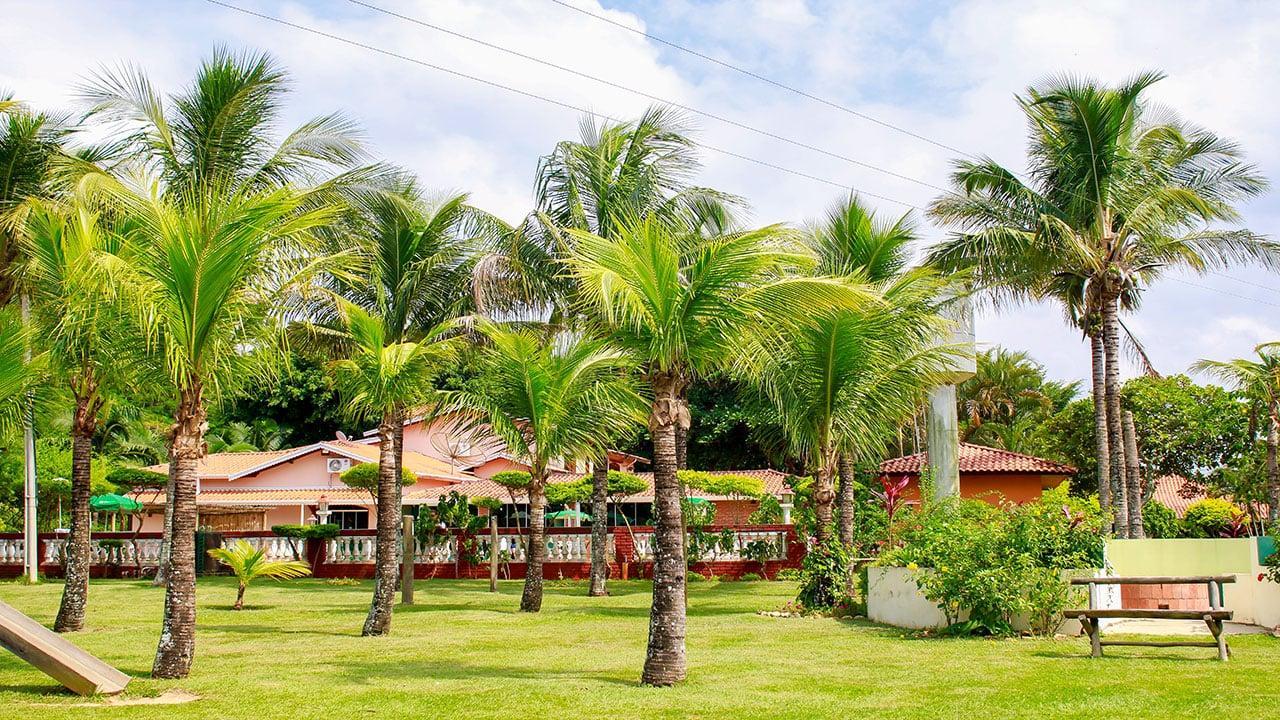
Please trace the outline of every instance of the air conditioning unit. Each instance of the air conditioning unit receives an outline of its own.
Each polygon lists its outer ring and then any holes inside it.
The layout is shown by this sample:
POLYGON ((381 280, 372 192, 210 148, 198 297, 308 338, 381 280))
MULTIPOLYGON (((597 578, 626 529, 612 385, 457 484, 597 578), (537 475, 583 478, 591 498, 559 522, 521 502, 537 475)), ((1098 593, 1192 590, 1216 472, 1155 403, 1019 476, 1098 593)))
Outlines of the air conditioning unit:
POLYGON ((340 474, 350 468, 351 464, 351 460, 346 458, 331 458, 327 460, 327 468, 329 473, 340 474))

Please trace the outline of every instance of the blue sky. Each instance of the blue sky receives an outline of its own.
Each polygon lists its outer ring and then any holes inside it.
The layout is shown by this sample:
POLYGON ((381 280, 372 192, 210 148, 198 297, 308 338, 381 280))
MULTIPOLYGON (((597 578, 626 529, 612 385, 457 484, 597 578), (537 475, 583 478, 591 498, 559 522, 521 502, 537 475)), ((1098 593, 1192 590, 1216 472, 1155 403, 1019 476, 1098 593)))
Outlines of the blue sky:
MULTIPOLYGON (((1023 127, 1012 96, 1048 73, 1076 72, 1111 81, 1154 67, 1170 74, 1151 95, 1191 120, 1240 141, 1266 175, 1280 181, 1280 14, 1267 2, 917 2, 689 1, 615 2, 564 0, 776 79, 956 148, 1022 167, 1023 127)), ((178 88, 215 44, 272 51, 293 72, 294 89, 288 121, 341 109, 363 123, 373 152, 415 171, 429 188, 470 191, 474 202, 513 220, 529 210, 536 158, 577 131, 577 113, 247 16, 198 0, 164 3, 0 0, 0 87, 40 107, 71 107, 76 83, 101 64, 140 63, 161 88, 178 88)), ((695 58, 546 1, 370 0, 375 4, 905 175, 929 184, 943 185, 952 153, 695 58)), ((1260 341, 1280 339, 1280 279, 1254 268, 1219 275, 1175 275, 1151 288, 1140 312, 1128 320, 1164 373, 1180 372, 1197 358, 1243 356, 1260 341)), ((226 0, 257 11, 619 117, 636 115, 649 100, 518 60, 343 1, 226 0)), ((916 205, 925 205, 936 190, 698 117, 698 138, 718 147, 916 205)), ((709 152, 699 182, 742 195, 752 204, 754 222, 801 222, 818 216, 841 189, 709 152)), ((978 341, 1028 350, 1057 378, 1083 378, 1088 372, 1088 349, 1051 308, 1035 306, 979 317, 978 341)), ((1280 233, 1280 197, 1274 191, 1244 207, 1245 222, 1257 232, 1280 233)), ((901 214, 907 208, 873 200, 880 213, 901 214)), ((925 222, 926 239, 941 236, 925 222)))

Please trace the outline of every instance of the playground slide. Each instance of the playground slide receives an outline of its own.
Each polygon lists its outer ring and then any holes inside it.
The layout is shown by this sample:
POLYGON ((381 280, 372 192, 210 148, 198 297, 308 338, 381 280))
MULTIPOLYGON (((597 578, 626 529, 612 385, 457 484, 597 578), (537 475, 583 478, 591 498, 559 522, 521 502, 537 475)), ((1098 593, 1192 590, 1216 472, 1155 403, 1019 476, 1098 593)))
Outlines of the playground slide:
POLYGON ((113 667, 103 662, 4 602, 0 600, 0 644, 22 659, 55 679, 69 689, 81 695, 104 694, 116 694, 123 691, 131 678, 113 667))

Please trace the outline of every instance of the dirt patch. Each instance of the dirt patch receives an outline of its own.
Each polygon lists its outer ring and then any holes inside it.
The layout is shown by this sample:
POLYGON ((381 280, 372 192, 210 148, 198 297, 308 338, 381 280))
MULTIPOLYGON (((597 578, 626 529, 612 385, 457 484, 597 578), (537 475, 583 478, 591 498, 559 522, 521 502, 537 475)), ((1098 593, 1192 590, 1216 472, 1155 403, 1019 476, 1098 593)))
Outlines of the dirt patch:
POLYGON ((199 696, 186 690, 176 689, 171 689, 157 696, 151 697, 139 697, 115 696, 104 699, 100 701, 69 704, 37 703, 30 703, 30 705, 48 707, 81 707, 92 708, 147 705, 173 705, 189 703, 198 700, 199 696))

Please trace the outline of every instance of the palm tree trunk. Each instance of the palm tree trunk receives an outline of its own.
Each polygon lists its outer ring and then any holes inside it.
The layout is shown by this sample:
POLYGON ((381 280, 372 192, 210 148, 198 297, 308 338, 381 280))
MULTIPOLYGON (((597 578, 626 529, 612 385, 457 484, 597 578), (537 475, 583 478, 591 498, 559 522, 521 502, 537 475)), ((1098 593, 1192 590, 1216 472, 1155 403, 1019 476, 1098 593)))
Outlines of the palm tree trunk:
POLYGON ((1277 453, 1280 448, 1280 404, 1273 403, 1270 414, 1270 424, 1266 442, 1266 466, 1268 482, 1268 522, 1274 526, 1280 516, 1280 465, 1277 458, 1277 453))
POLYGON ((652 602, 646 658, 641 683, 667 687, 683 680, 686 674, 685 636, 686 618, 685 586, 686 562, 682 540, 682 511, 677 469, 676 426, 688 422, 687 412, 681 413, 682 380, 665 372, 652 378, 654 396, 649 423, 654 449, 654 506, 656 515, 653 541, 654 553, 652 602))
POLYGON ((1104 297, 1102 304, 1102 315, 1106 366, 1105 374, 1106 419, 1108 444, 1110 459, 1109 468, 1110 485, 1116 520, 1115 529, 1118 537, 1128 537, 1128 508, 1125 478, 1125 469, 1119 375, 1120 367, 1119 351, 1120 335, 1118 312, 1118 293, 1113 292, 1104 297))
POLYGON ((535 477, 531 477, 529 488, 529 536, 526 561, 526 573, 520 606, 521 612, 539 612, 542 604, 543 594, 544 566, 547 548, 546 544, 545 497, 545 471, 538 470, 535 477))
POLYGON ((822 447, 821 452, 822 456, 821 463, 815 477, 813 496, 815 507, 816 541, 820 545, 826 541, 832 536, 833 524, 833 512, 835 496, 835 486, 836 454, 830 447, 822 447))
POLYGON ((233 608, 235 610, 243 610, 243 601, 246 585, 242 580, 238 586, 237 596, 233 608))
POLYGON ((688 441, 688 429, 677 425, 675 429, 676 447, 676 459, 677 469, 687 469, 688 441))
MULTIPOLYGON (((393 449, 395 461, 395 494, 394 505, 396 509, 398 528, 403 528, 403 486, 400 481, 403 472, 404 418, 402 414, 397 413, 393 438, 393 449)), ((395 567, 402 568, 404 555, 404 544, 399 540, 396 544, 396 552, 395 567)), ((459 545, 455 553, 455 558, 462 558, 461 537, 455 540, 459 545)), ((397 591, 401 590, 403 582, 402 574, 397 574, 397 591)))
POLYGON ((607 498, 608 494, 608 459, 606 454, 598 458, 593 466, 592 479, 592 508, 591 512, 593 520, 591 537, 592 549, 589 596, 597 597, 608 595, 607 584, 608 566, 607 562, 608 528, 607 498))
POLYGON ((397 561, 400 541, 400 509, 396 503, 398 497, 399 479, 396 475, 395 446, 395 427, 397 419, 395 413, 385 413, 379 426, 379 469, 376 504, 377 522, 375 560, 375 587, 370 609, 362 630, 363 636, 377 636, 389 634, 391 628, 392 610, 399 573, 397 561))
POLYGON ((1105 513, 1110 512, 1112 504, 1110 488, 1110 458, 1108 434, 1105 375, 1106 359, 1103 338, 1098 330, 1089 332, 1092 355, 1092 396, 1094 411, 1094 425, 1096 457, 1097 463, 1096 472, 1097 490, 1101 509, 1105 513))
POLYGON ((1142 505, 1143 501, 1143 491, 1140 470, 1140 466, 1133 415, 1131 411, 1123 411, 1123 428, 1126 470, 1125 474, 1128 512, 1128 537, 1132 539, 1140 539, 1144 537, 1142 505))
POLYGON ((168 479, 165 493, 166 499, 163 523, 161 544, 155 578, 153 580, 152 587, 167 586, 168 570, 171 554, 171 543, 173 531, 173 516, 176 464, 170 451, 168 460, 169 466, 168 479))
POLYGON ((846 454, 841 454, 839 460, 839 491, 838 495, 839 517, 839 532, 840 540, 846 550, 853 551, 855 513, 855 497, 854 493, 855 471, 852 462, 846 454))
POLYGON ((195 535, 197 521, 196 494, 199 461, 204 456, 204 436, 207 418, 200 383, 195 381, 181 391, 170 450, 173 477, 172 528, 162 631, 152 671, 152 677, 170 679, 185 678, 188 674, 194 657, 196 616, 195 535))
POLYGON ((70 532, 66 546, 66 560, 65 581, 60 607, 54 625, 55 632, 73 632, 83 629, 87 602, 88 584, 91 562, 91 512, 90 508, 92 439, 95 428, 92 396, 84 395, 77 398, 72 428, 72 460, 71 515, 70 532))

